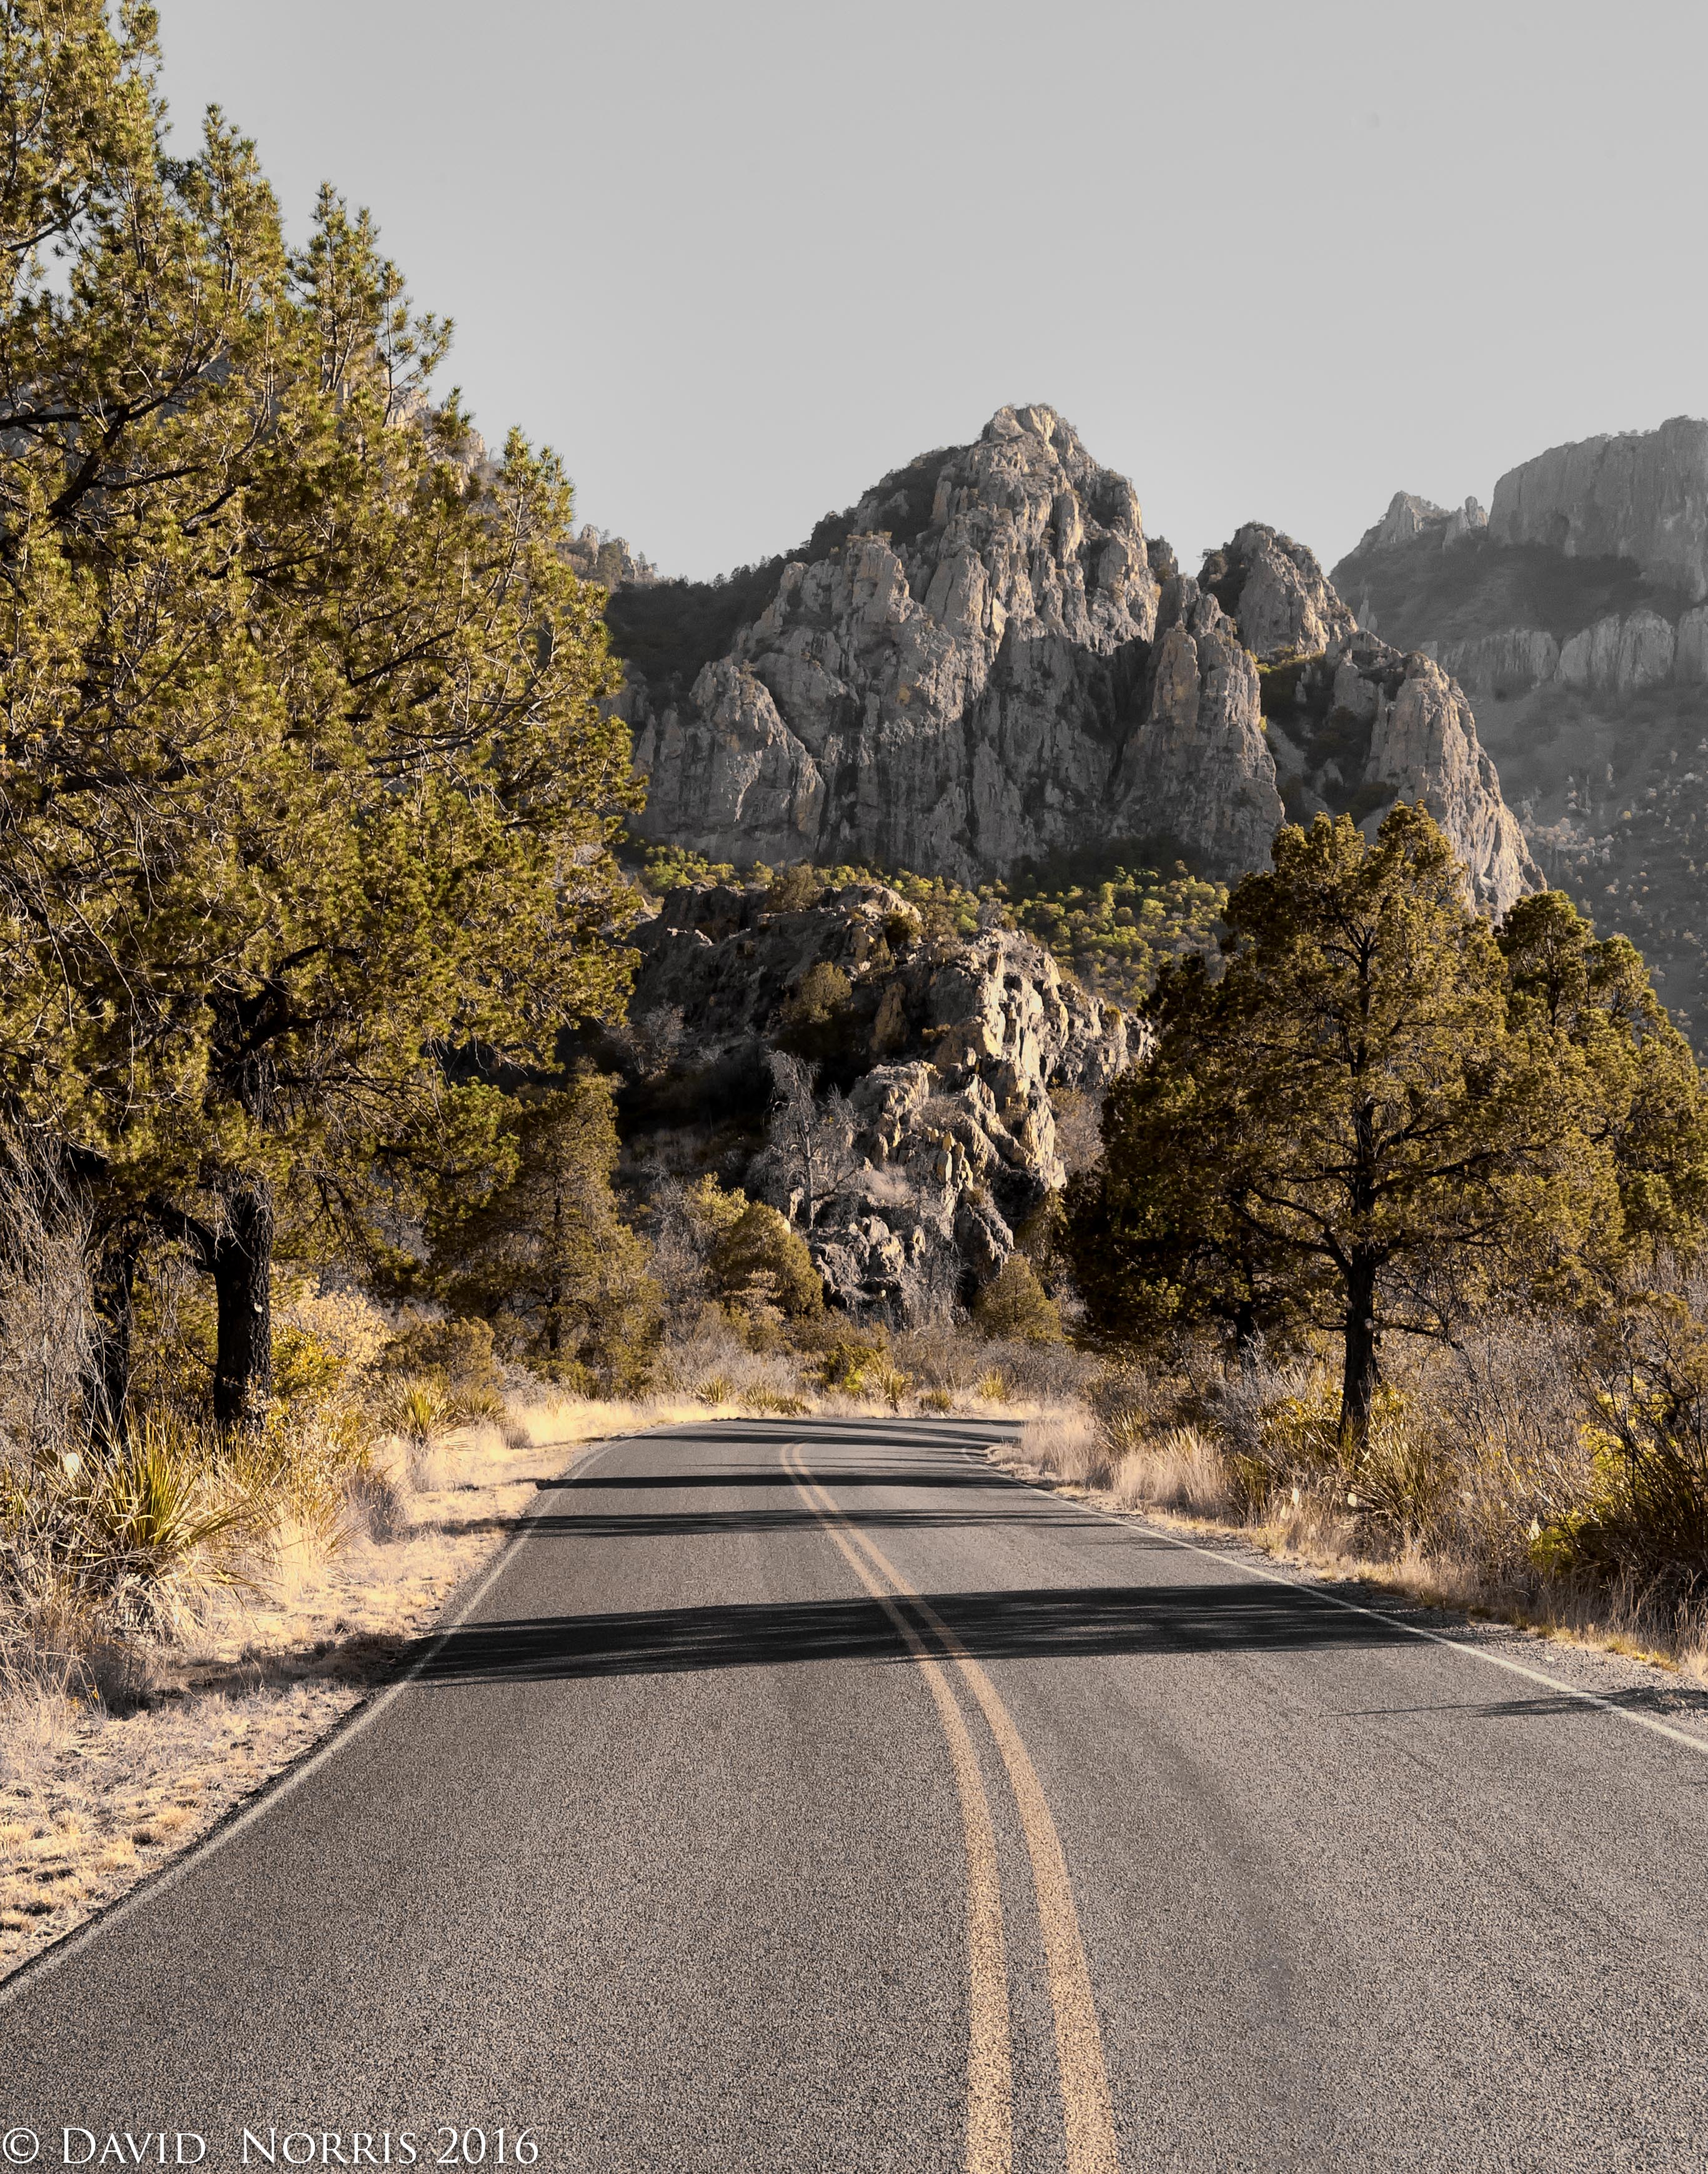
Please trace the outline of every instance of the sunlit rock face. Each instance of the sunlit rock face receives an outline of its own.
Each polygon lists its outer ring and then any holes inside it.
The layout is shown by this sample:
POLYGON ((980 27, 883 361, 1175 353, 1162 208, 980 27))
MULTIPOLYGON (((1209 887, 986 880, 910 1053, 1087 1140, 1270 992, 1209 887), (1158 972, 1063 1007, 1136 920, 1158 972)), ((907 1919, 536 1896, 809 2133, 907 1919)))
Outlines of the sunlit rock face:
MULTIPOLYGON (((641 831, 732 863, 806 861, 902 868, 975 882, 1089 847, 1185 857, 1203 872, 1230 878, 1264 864, 1286 808, 1257 667, 1283 657, 1352 654, 1354 617, 1306 549, 1257 523, 1242 529, 1196 581, 1179 573, 1169 547, 1147 537, 1132 484, 1096 462, 1055 410, 1037 406, 999 410, 973 445, 921 457, 819 528, 803 553, 718 585, 652 585, 644 626, 628 630, 630 669, 622 703, 650 788, 641 831), (671 610, 716 630, 711 647, 669 638, 671 610), (725 639, 716 611, 727 599, 739 608, 725 639)), ((1427 799, 1467 859, 1477 900, 1500 911, 1534 874, 1463 703, 1459 730, 1369 733, 1356 765, 1342 749, 1332 777, 1315 743, 1290 750, 1297 808, 1372 813, 1401 791, 1427 799)))
MULTIPOLYGON (((1461 687, 1426 654, 1401 652, 1360 627, 1309 550, 1262 524, 1250 524, 1206 562, 1203 577, 1232 614, 1242 641, 1267 672, 1263 704, 1271 770, 1294 819, 1347 812, 1372 830, 1396 801, 1421 802, 1431 810, 1465 867, 1470 898, 1478 908, 1497 917, 1542 880, 1517 821, 1503 800, 1494 765, 1479 743, 1473 708, 1461 687)), ((1407 535, 1419 533, 1408 500, 1407 535)))
POLYGON ((678 890, 632 936, 640 957, 631 1010, 637 1021, 669 1019, 672 1076, 648 1091, 700 1117, 719 1090, 761 1119, 772 1091, 766 1053, 789 1041, 786 1003, 815 967, 833 966, 845 980, 836 1011, 821 1029, 824 1080, 840 1082, 835 1169, 824 1198, 804 1201, 784 1161, 761 1151, 742 1176, 800 1226, 830 1296, 848 1307, 885 1306, 902 1317, 924 1309, 944 1277, 964 1295, 990 1279, 1014 1248, 1016 1231, 1066 1180, 1052 1096, 1066 1089, 1096 1095, 1148 1046, 1149 1030, 1061 974, 1051 955, 1025 933, 996 927, 969 938, 927 936, 918 913, 886 885, 849 884, 800 910, 776 911, 765 890, 720 885, 678 890))

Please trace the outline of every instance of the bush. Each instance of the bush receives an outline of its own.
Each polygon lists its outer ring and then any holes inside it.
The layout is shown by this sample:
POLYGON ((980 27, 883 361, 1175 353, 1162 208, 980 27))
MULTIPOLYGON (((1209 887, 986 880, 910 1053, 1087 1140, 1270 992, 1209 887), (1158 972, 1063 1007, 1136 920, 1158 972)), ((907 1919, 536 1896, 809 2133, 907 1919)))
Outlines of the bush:
POLYGON ((992 1337, 1040 1343, 1060 1342, 1064 1333, 1058 1307, 1046 1294, 1030 1261, 1021 1252, 1012 1253, 974 1303, 974 1316, 981 1328, 992 1337))
POLYGON ((817 1372, 824 1389, 857 1397, 869 1393, 871 1383, 893 1371, 886 1344, 840 1332, 819 1355, 817 1372))
POLYGON ((709 1263, 717 1291, 728 1301, 744 1307, 774 1306, 785 1318, 797 1321, 817 1317, 824 1311, 823 1287, 805 1243, 776 1209, 761 1202, 749 1203, 712 1246, 709 1263))

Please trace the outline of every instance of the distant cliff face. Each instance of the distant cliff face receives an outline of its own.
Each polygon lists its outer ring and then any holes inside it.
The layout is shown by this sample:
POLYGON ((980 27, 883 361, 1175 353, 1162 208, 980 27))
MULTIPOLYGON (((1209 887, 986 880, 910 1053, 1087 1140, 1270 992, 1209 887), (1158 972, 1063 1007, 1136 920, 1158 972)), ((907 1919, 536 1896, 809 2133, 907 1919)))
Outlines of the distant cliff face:
POLYGON ((1289 818, 1304 821, 1318 813, 1349 813, 1369 826, 1398 798, 1426 803, 1465 863, 1473 900, 1495 917, 1542 881, 1517 821, 1502 798, 1495 766, 1480 744, 1470 703, 1459 686, 1428 656, 1403 653, 1360 629, 1308 549, 1261 525, 1251 524, 1206 563, 1203 577, 1233 614, 1244 641, 1264 666, 1262 696, 1269 750, 1289 818))
POLYGON ((1504 544, 1539 544, 1570 557, 1614 557, 1633 560, 1651 581, 1679 589, 1691 603, 1708 598, 1708 421, 1678 416, 1651 432, 1597 437, 1552 449, 1502 475, 1495 488, 1489 526, 1493 540, 1504 544))
MULTIPOLYGON (((801 553, 710 586, 652 582, 613 597, 613 637, 630 665, 623 704, 650 787, 643 831, 732 862, 853 861, 978 880, 1088 846, 1188 857, 1204 872, 1230 877, 1264 863, 1284 810, 1282 775, 1266 724, 1260 662, 1330 651, 1349 661, 1354 620, 1309 552, 1267 528, 1246 528, 1196 581, 1178 573, 1169 547, 1147 539, 1132 484, 1097 463, 1052 409, 1000 409, 974 444, 929 455, 891 474, 846 515, 826 519, 801 553)), ((1427 724, 1393 724, 1402 670, 1380 664, 1396 690, 1359 708, 1359 744, 1326 753, 1318 733, 1289 754, 1299 807, 1360 805, 1373 819, 1399 792, 1428 800, 1469 863, 1477 900, 1498 913, 1535 876, 1463 702, 1443 679, 1427 724)))
POLYGON ((1430 656, 1467 691, 1549 879, 1571 890, 1600 924, 1630 935, 1649 958, 1662 993, 1688 1025, 1708 1025, 1708 423, 1678 418, 1652 432, 1594 439, 1551 451, 1508 472, 1497 484, 1486 527, 1401 493, 1333 574, 1365 630, 1430 656))

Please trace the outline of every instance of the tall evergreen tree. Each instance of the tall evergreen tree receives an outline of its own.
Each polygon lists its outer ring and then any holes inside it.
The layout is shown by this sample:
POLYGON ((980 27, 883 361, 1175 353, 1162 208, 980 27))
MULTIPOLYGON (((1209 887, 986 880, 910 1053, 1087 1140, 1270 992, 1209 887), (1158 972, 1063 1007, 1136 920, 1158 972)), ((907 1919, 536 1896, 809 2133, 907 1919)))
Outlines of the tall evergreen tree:
POLYGON ((508 1105, 514 1157, 510 1176, 476 1205, 448 1202, 433 1220, 433 1266, 441 1291, 456 1311, 490 1320, 500 1348, 550 1379, 572 1379, 584 1372, 622 1392, 639 1385, 661 1324, 662 1295, 648 1274, 645 1244, 622 1219, 612 1183, 619 1149, 610 1079, 581 1071, 563 1088, 527 1090, 508 1105))
POLYGON ((1654 1001, 1630 947, 1596 944, 1563 900, 1527 900, 1500 940, 1463 903, 1461 870, 1425 810, 1401 804, 1370 845, 1347 818, 1280 832, 1270 870, 1245 879, 1230 896, 1219 979, 1195 960, 1165 971, 1150 1005, 1159 1042, 1152 1062, 1116 1083, 1105 1115, 1105 1167, 1078 1182, 1070 1198, 1069 1241, 1095 1324, 1111 1336, 1151 1333, 1164 1322, 1219 1319, 1240 1330, 1327 1328, 1343 1341, 1343 1428, 1355 1441, 1366 1432, 1384 1334, 1440 1335, 1471 1295, 1511 1276, 1571 1281, 1607 1268, 1631 1247, 1685 1229, 1701 1205, 1701 1095, 1693 1061, 1654 1001))
POLYGON ((252 149, 212 111, 196 157, 166 152, 152 9, 130 5, 113 31, 98 0, 0 0, 0 234, 12 271, 0 338, 0 1098, 26 1129, 66 1142, 97 1202, 119 1342, 132 1264, 148 1233, 168 1233, 214 1280, 219 1325, 214 1402, 222 1425, 251 1420, 268 1389, 268 1274, 275 1241, 377 1245, 424 1205, 442 1167, 491 1160, 500 1118, 493 1090, 449 1082, 445 1054, 460 1045, 526 1065, 549 1064, 563 1021, 620 1009, 629 961, 612 939, 633 906, 608 846, 635 792, 625 731, 599 710, 614 680, 597 602, 568 570, 570 495, 558 462, 514 436, 488 461, 456 401, 430 397, 449 329, 414 312, 370 224, 323 192, 307 248, 289 253, 252 149))

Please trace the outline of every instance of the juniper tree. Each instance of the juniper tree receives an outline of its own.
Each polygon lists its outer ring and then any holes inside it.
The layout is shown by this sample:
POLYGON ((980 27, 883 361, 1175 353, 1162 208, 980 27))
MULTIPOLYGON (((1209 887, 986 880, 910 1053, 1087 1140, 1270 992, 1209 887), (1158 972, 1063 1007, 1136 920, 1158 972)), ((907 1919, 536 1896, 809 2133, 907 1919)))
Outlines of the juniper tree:
POLYGON ((11 273, 0 328, 0 1094, 15 1123, 66 1144, 122 1263, 152 1230, 175 1237, 214 1284, 219 1322, 214 1406, 224 1425, 251 1418, 268 1384, 268 1264, 281 1227, 295 1246, 378 1244, 421 1209, 444 1170, 491 1167, 502 1113, 475 1066, 452 1084, 447 1052, 548 1065, 565 1019, 620 1010, 627 958, 610 940, 631 903, 608 850, 622 812, 636 803, 625 732, 599 709, 613 684, 597 600, 568 570, 571 495, 558 462, 515 435, 487 461, 456 398, 430 397, 449 328, 414 311, 369 221, 323 192, 307 247, 290 253, 252 148, 211 110, 198 153, 176 160, 165 151, 152 10, 132 5, 111 30, 99 0, 0 0, 0 235, 11 273))
MULTIPOLYGON (((1193 959, 1165 971, 1149 1008, 1159 1036, 1153 1060, 1115 1084, 1105 1111, 1105 1167, 1077 1181, 1070 1196, 1069 1242, 1095 1325, 1116 1337, 1213 1317, 1240 1328, 1327 1328, 1343 1341, 1343 1430, 1354 1441, 1365 1435, 1383 1335, 1446 1333, 1457 1306, 1504 1278, 1580 1274, 1627 1242, 1654 1189, 1631 1162, 1632 1111, 1653 1108, 1652 1158, 1664 1164, 1680 1122, 1698 1123, 1695 1073, 1657 1029, 1662 1060, 1642 1058, 1613 1007, 1549 1024, 1528 992, 1543 924, 1561 935, 1556 909, 1532 906, 1511 924, 1516 992, 1494 933, 1464 904, 1461 870, 1425 810, 1398 805, 1371 845, 1346 817, 1280 831, 1269 870, 1245 878, 1229 899, 1219 979, 1193 959), (1620 1102, 1608 1074, 1635 1063, 1635 1084, 1620 1102)), ((1666 1211, 1682 1215, 1694 1196, 1691 1174, 1666 1211)), ((1625 989, 1630 962, 1597 954, 1625 989)))
POLYGON ((509 1175, 475 1206, 447 1202, 433 1220, 433 1268, 439 1292, 456 1311, 491 1322, 500 1348, 549 1378, 565 1380, 588 1371, 619 1390, 639 1386, 659 1329, 663 1295, 648 1274, 646 1246, 622 1218, 612 1183, 619 1150, 610 1078, 586 1070, 559 1088, 527 1090, 508 1103, 505 1117, 513 1146, 509 1175))

